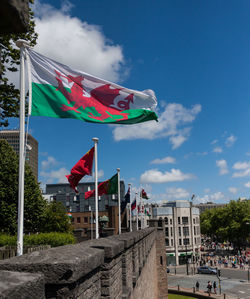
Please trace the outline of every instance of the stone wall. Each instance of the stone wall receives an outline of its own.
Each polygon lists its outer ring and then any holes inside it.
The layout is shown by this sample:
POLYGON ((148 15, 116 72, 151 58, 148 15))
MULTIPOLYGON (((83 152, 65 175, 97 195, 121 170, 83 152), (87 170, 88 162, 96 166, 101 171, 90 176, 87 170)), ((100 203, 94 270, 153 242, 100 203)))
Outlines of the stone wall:
POLYGON ((162 298, 167 298, 167 291, 164 287, 167 285, 166 268, 166 260, 161 257, 165 256, 165 247, 160 245, 162 239, 161 234, 163 233, 155 228, 148 228, 143 230, 130 233, 126 233, 96 240, 91 240, 79 243, 75 245, 68 245, 38 252, 34 252, 19 257, 15 257, 8 260, 0 261, 0 298, 11 298, 20 298, 108 298, 141 298, 145 299, 162 298))

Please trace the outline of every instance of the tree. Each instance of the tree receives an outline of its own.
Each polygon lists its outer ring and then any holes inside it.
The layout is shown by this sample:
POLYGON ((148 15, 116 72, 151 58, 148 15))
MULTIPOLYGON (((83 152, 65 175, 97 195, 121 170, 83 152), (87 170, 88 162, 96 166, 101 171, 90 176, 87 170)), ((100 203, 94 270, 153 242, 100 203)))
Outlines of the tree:
MULTIPOLYGON (((26 162, 25 167, 24 190, 24 230, 26 233, 45 232, 50 232, 54 231, 59 232, 70 232, 71 228, 71 225, 67 216, 64 207, 57 203, 48 204, 43 198, 38 184, 35 177, 30 167, 26 162)), ((18 202, 18 171, 19 167, 18 158, 10 145, 4 140, 0 140, 0 164, 1 166, 0 177, 0 232, 15 234, 17 230, 18 202)))
MULTIPOLYGON (((18 39, 24 39, 30 42, 31 46, 35 46, 38 35, 34 30, 35 25, 34 20, 34 15, 30 8, 30 17, 29 28, 27 33, 15 34, 8 34, 0 36, 1 66, 2 74, 1 72, 0 97, 0 127, 7 127, 9 124, 7 118, 12 117, 19 117, 19 103, 20 93, 18 89, 14 85, 14 84, 9 82, 7 75, 7 71, 15 72, 18 70, 17 68, 20 63, 20 50, 16 48, 15 43, 18 39)), ((30 0, 30 4, 34 1, 30 0)))
POLYGON ((201 214, 201 232, 212 238, 212 240, 221 242, 226 241, 233 243, 235 247, 239 248, 243 246, 246 246, 247 240, 250 236, 250 225, 246 225, 250 222, 250 202, 249 200, 241 202, 240 200, 236 201, 232 201, 224 207, 207 210, 201 214))
POLYGON ((65 207, 59 202, 52 202, 47 206, 45 214, 45 223, 43 229, 44 232, 67 232, 71 231, 72 226, 68 216, 67 216, 65 207))
MULTIPOLYGON (((0 205, 0 231, 1 231, 13 234, 17 232, 18 198, 18 171, 19 167, 18 158, 11 146, 4 140, 0 140, 0 163, 1 167, 0 178, 0 196, 1 200, 0 205)), ((46 203, 42 197, 40 189, 35 177, 32 172, 29 165, 26 162, 25 166, 24 203, 24 227, 26 232, 35 232, 39 231, 44 222, 44 212, 46 205, 46 203)))

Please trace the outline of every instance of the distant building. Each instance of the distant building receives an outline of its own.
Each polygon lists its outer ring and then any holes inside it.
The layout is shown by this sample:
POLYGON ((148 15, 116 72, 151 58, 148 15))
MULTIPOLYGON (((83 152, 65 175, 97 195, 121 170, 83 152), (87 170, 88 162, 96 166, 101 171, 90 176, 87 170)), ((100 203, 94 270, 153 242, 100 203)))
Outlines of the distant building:
MULTIPOLYGON (((83 229, 86 233, 92 228, 94 229, 93 225, 92 225, 95 220, 95 197, 92 197, 86 200, 85 199, 85 192, 95 189, 95 182, 88 182, 84 183, 79 183, 77 188, 79 192, 78 195, 74 192, 68 183, 60 184, 46 184, 46 193, 49 201, 53 200, 62 203, 66 208, 67 212, 72 215, 71 221, 74 229, 83 229)), ((118 231, 118 194, 105 194, 99 197, 99 203, 98 201, 99 209, 99 216, 106 216, 109 218, 108 227, 113 228, 116 234, 118 231)), ((120 195, 121 201, 124 200, 125 192, 125 186, 124 181, 120 181, 120 195)))
POLYGON ((205 203, 195 204, 192 206, 199 208, 200 212, 200 214, 204 212, 205 210, 210 209, 222 207, 226 206, 226 204, 217 204, 212 202, 209 202, 205 203))
MULTIPOLYGON (((29 164, 37 180, 38 178, 38 142, 32 135, 28 134, 27 135, 27 139, 26 156, 26 160, 29 164)), ((5 139, 13 149, 16 153, 18 156, 19 154, 19 130, 1 130, 0 133, 0 139, 5 139)))
POLYGON ((162 206, 153 208, 153 219, 157 219, 162 221, 162 223, 165 227, 165 239, 167 259, 168 264, 176 265, 185 264, 186 262, 186 256, 193 261, 199 257, 200 253, 201 240, 200 231, 200 216, 199 209, 193 206, 189 201, 183 200, 174 201, 166 203, 162 206))

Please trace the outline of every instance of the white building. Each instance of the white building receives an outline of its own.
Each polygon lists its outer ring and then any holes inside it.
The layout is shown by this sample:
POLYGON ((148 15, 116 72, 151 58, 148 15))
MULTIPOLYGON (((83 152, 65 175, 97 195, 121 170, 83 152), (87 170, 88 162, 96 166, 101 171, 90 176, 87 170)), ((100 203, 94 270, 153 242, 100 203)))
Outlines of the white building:
POLYGON ((169 264, 176 265, 185 264, 187 259, 194 261, 200 254, 201 239, 200 232, 200 213, 198 208, 192 206, 192 203, 186 200, 179 200, 177 201, 169 202, 160 207, 153 208, 153 218, 155 219, 162 220, 165 227, 165 238, 166 246, 167 262, 169 266, 169 264))

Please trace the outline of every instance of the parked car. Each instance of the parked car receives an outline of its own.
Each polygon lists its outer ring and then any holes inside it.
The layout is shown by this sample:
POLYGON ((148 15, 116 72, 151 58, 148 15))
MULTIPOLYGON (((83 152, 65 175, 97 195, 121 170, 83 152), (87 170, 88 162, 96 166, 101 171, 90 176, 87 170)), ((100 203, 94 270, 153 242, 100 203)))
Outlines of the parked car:
POLYGON ((203 267, 198 267, 197 270, 198 274, 212 274, 216 275, 217 273, 217 269, 215 268, 210 267, 206 266, 201 266, 203 267))

